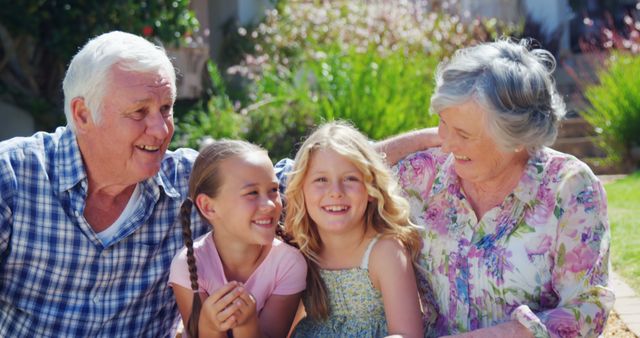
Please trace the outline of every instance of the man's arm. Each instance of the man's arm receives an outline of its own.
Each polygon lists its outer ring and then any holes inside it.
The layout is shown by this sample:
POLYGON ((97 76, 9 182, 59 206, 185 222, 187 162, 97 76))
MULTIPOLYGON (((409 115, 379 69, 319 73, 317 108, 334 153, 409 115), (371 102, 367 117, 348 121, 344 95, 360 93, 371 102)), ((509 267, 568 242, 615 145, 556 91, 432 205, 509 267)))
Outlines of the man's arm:
POLYGON ((394 136, 382 141, 376 142, 374 146, 377 151, 385 154, 386 160, 389 165, 394 165, 401 159, 412 153, 432 147, 437 147, 442 144, 437 132, 438 131, 437 126, 413 131, 394 136))

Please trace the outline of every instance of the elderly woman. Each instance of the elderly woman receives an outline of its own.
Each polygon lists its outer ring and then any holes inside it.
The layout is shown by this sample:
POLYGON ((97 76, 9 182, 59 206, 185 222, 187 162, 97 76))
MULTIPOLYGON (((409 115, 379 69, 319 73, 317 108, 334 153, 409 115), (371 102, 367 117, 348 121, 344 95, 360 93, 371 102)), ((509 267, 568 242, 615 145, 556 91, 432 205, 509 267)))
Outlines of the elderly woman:
MULTIPOLYGON (((428 285, 437 318, 427 334, 436 336, 452 334, 477 337, 574 337, 596 336, 601 333, 614 300, 611 290, 607 288, 610 233, 606 213, 606 197, 602 185, 586 165, 572 156, 547 148, 556 138, 559 121, 565 113, 564 105, 555 88, 552 76, 556 61, 548 51, 529 48, 526 41, 516 42, 502 40, 460 50, 447 62, 440 65, 437 72, 437 85, 430 108, 441 117, 438 131, 443 147, 414 153, 399 161, 395 168, 410 201, 414 221, 425 229, 423 253, 428 285)), ((393 157, 399 143, 409 150, 401 138, 416 140, 415 135, 404 135, 383 144, 393 157)))

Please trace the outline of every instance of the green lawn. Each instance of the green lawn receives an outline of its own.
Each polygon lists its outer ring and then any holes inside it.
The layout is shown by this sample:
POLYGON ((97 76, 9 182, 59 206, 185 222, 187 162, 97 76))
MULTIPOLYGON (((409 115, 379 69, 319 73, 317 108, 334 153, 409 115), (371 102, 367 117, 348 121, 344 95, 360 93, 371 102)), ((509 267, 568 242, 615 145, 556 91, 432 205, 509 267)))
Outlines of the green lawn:
POLYGON ((608 214, 612 232, 611 259, 614 270, 623 277, 626 282, 640 295, 640 170, 623 179, 612 182, 605 185, 608 201, 608 214))

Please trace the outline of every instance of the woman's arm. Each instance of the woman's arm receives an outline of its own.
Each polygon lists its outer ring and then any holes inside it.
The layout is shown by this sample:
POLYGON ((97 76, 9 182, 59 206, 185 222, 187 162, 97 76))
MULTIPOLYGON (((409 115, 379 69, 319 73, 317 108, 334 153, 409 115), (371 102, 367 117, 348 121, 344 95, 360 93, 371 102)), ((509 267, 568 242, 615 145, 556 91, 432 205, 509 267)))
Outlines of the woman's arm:
POLYGON ((560 173, 553 178, 561 180, 555 192, 556 204, 553 217, 557 218, 557 225, 555 243, 552 248, 554 260, 552 272, 551 286, 558 299, 558 304, 555 308, 535 313, 527 305, 520 305, 511 314, 512 321, 501 325, 471 332, 482 337, 501 337, 500 332, 504 325, 514 325, 514 320, 527 329, 535 337, 597 337, 602 333, 608 314, 612 307, 615 298, 612 290, 608 288, 608 274, 610 235, 606 207, 606 195, 602 186, 595 176, 582 164, 577 165, 574 161, 569 168, 563 168, 560 173))
POLYGON ((556 335, 571 334, 584 337, 597 336, 602 333, 608 314, 612 307, 615 297, 608 285, 608 275, 610 236, 606 203, 606 195, 601 184, 584 164, 571 163, 572 167, 565 170, 566 174, 556 176, 562 180, 556 192, 556 207, 554 213, 558 223, 554 254, 554 267, 552 271, 552 287, 559 298, 559 304, 556 308, 534 314, 527 306, 520 306, 512 313, 512 317, 527 327, 537 336, 547 334, 556 335))
POLYGON ((436 127, 432 127, 413 131, 394 136, 385 140, 376 142, 375 147, 377 151, 386 155, 386 160, 389 165, 394 165, 401 159, 412 153, 429 148, 441 146, 441 141, 438 135, 438 130, 436 127))
POLYGON ((369 269, 373 285, 381 291, 383 300, 389 335, 399 337, 423 337, 423 326, 416 281, 411 258, 398 240, 383 237, 375 245, 371 254, 369 269))

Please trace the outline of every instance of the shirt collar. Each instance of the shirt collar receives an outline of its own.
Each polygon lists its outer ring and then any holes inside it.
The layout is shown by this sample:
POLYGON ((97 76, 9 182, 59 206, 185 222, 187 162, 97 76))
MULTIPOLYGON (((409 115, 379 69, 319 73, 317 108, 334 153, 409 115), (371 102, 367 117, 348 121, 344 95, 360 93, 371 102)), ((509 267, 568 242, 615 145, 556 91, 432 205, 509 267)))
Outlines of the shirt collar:
POLYGON ((60 192, 68 190, 86 178, 86 172, 77 141, 75 133, 68 127, 65 126, 57 146, 55 158, 55 167, 58 174, 58 191, 60 192))
POLYGON ((526 204, 530 204, 535 201, 538 191, 542 185, 545 171, 545 165, 549 156, 543 148, 534 152, 530 157, 527 163, 523 174, 518 184, 514 190, 514 196, 526 204))
MULTIPOLYGON (((55 162, 56 171, 58 174, 58 192, 69 190, 82 181, 88 179, 75 133, 69 127, 65 127, 60 138, 56 151, 55 162)), ((142 182, 142 189, 156 192, 156 187, 161 187, 164 192, 171 198, 181 198, 180 194, 165 174, 163 168, 167 162, 163 160, 160 171, 154 176, 142 182)))

